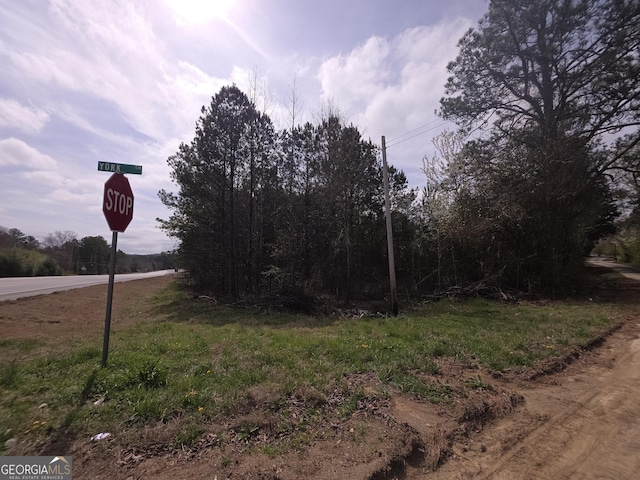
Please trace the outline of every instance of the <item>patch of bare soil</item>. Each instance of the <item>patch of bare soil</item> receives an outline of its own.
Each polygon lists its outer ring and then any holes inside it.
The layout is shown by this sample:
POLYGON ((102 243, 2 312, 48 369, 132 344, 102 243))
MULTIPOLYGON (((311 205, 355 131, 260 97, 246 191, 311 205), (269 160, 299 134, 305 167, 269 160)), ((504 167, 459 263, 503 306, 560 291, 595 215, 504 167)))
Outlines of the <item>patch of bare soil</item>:
POLYGON ((629 315, 619 326, 591 344, 589 348, 523 376, 520 380, 513 378, 508 383, 496 381, 516 390, 525 398, 514 414, 496 420, 489 428, 471 433, 453 443, 451 458, 435 472, 413 469, 409 470, 404 478, 411 480, 475 479, 512 480, 537 478, 552 479, 604 479, 629 480, 639 478, 640 466, 640 370, 640 284, 635 278, 614 278, 617 301, 629 305, 629 315))
MULTIPOLYGON (((70 445, 67 453, 74 458, 74 473, 79 478, 130 480, 152 478, 162 479, 187 478, 294 480, 303 478, 328 479, 381 480, 406 477, 409 471, 430 471, 436 468, 452 454, 452 446, 456 440, 482 428, 485 424, 510 412, 523 400, 521 396, 499 387, 480 387, 467 396, 459 395, 456 404, 438 407, 401 395, 385 401, 377 394, 382 388, 372 375, 354 375, 343 379, 349 385, 337 387, 326 395, 319 392, 300 389, 287 401, 291 418, 301 418, 300 428, 294 432, 279 432, 280 418, 270 413, 265 402, 260 401, 264 392, 254 392, 247 403, 252 406, 224 423, 206 426, 207 431, 193 448, 174 449, 172 435, 167 435, 170 425, 152 425, 129 443, 113 439, 98 443, 79 438, 70 445), (331 408, 342 405, 347 391, 364 390, 365 396, 359 400, 354 413, 347 419, 340 419, 331 408), (317 405, 324 411, 322 419, 303 421, 303 416, 309 404, 317 405), (298 448, 292 442, 292 433, 304 440, 298 448), (283 452, 276 451, 279 445, 285 446, 283 452)), ((461 379, 441 375, 440 382, 450 381, 454 390, 462 387, 461 379)))
POLYGON ((532 478, 601 479, 636 479, 640 470, 640 401, 640 325, 637 317, 606 339, 600 347, 588 352, 562 372, 519 385, 518 389, 525 401, 515 414, 498 420, 489 428, 472 434, 454 444, 451 459, 436 472, 412 472, 407 479, 528 479, 532 478))
MULTIPOLYGON (((517 378, 492 377, 491 373, 461 366, 450 359, 440 359, 440 373, 429 379, 451 387, 453 404, 433 405, 399 393, 386 401, 377 394, 382 388, 372 376, 362 375, 344 379, 350 386, 368 392, 347 420, 330 413, 344 392, 316 392, 302 389, 287 401, 291 418, 301 415, 310 402, 327 413, 322 420, 307 423, 300 446, 292 445, 290 433, 279 431, 277 419, 269 416, 269 391, 252 391, 245 410, 225 423, 203 426, 206 432, 192 448, 174 448, 172 424, 149 425, 128 438, 111 438, 97 443, 85 438, 66 439, 64 451, 53 452, 57 445, 49 445, 44 452, 73 456, 75 479, 249 479, 284 480, 300 478, 370 480, 406 479, 411 480, 434 479, 604 478, 631 479, 640 469, 640 424, 640 321, 637 314, 591 350, 580 352, 543 372, 517 378)), ((41 338, 41 349, 59 348, 51 339, 101 338, 104 320, 106 286, 97 287, 0 303, 0 338, 41 338)), ((162 277, 115 285, 113 324, 114 329, 130 326, 123 323, 145 320, 152 295, 172 280, 162 277)), ((20 444, 8 454, 39 454, 20 444)))

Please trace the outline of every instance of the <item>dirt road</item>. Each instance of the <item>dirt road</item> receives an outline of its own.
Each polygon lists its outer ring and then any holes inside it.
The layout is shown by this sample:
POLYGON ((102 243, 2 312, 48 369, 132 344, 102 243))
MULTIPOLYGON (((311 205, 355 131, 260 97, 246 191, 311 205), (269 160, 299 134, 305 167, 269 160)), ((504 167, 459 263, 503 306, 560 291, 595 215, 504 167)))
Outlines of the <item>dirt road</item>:
POLYGON ((605 268, 616 271, 628 279, 640 282, 640 271, 629 264, 619 263, 607 258, 601 257, 589 257, 586 263, 591 266, 605 268))
MULTIPOLYGON (((597 348, 589 352, 563 372, 516 388, 525 398, 525 402, 518 412, 498 422, 455 446, 452 458, 436 472, 428 474, 415 470, 406 477, 412 480, 472 479, 516 480, 521 479, 603 479, 628 480, 640 478, 640 317, 636 316, 597 348)), ((625 287, 636 293, 640 293, 634 280, 629 280, 625 287)), ((638 274, 630 271, 626 278, 633 279, 638 274)))
POLYGON ((425 475, 417 471, 406 477, 413 480, 468 479, 603 479, 628 480, 640 478, 640 325, 634 324, 616 333, 596 352, 590 353, 591 357, 542 383, 519 389, 526 401, 521 410, 454 447, 454 456, 436 472, 425 475))

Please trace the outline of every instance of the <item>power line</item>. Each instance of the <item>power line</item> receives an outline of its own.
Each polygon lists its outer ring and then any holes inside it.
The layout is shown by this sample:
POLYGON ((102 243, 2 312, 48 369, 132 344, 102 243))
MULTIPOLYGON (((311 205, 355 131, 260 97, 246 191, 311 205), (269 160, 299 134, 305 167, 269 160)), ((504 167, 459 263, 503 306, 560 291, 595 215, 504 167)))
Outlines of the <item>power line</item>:
MULTIPOLYGON (((432 130, 445 126, 448 122, 445 121, 433 127, 427 129, 423 131, 419 132, 404 139, 396 142, 386 146, 388 147, 386 148, 390 148, 405 142, 416 137, 424 134, 432 130)), ((405 136, 411 132, 406 132, 408 133, 396 138, 400 138, 403 136, 405 136)), ((426 124, 418 128, 422 128, 430 124, 426 124)), ((413 131, 417 130, 419 129, 415 129, 413 131)), ((434 122, 429 122, 432 123, 434 122)))
POLYGON ((417 127, 402 134, 389 140, 389 143, 392 143, 401 138, 414 132, 432 124, 440 120, 436 118, 436 119, 433 120, 427 123, 417 127))

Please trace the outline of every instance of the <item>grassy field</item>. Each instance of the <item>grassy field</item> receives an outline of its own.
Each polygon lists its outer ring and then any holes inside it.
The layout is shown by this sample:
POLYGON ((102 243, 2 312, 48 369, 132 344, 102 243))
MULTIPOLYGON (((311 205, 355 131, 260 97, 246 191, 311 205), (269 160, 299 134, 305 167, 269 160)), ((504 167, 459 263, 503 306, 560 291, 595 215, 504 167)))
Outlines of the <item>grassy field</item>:
MULTIPOLYGON (((112 334, 108 367, 100 369, 101 343, 78 340, 59 356, 43 353, 42 340, 0 340, 1 358, 13 358, 19 351, 21 360, 5 361, 0 367, 0 450, 9 438, 28 436, 36 449, 60 435, 85 436, 108 431, 130 441, 147 425, 161 423, 172 426, 171 445, 191 445, 201 437, 207 423, 220 422, 260 405, 271 417, 272 427, 284 434, 296 428, 286 410, 290 398, 305 396, 304 422, 320 421, 328 404, 338 417, 349 417, 366 391, 347 382, 350 375, 369 375, 377 383, 376 396, 385 397, 401 392, 446 406, 455 394, 439 376, 438 358, 451 357, 458 363, 500 371, 516 371, 548 357, 560 356, 587 344, 613 326, 622 307, 588 302, 565 302, 515 305, 479 300, 461 302, 444 300, 392 318, 318 318, 278 313, 265 314, 247 309, 233 309, 188 297, 173 286, 156 295, 150 312, 143 321, 112 334), (342 395, 334 404, 327 400, 338 389, 342 395)), ((235 426, 237 435, 250 438, 259 428, 251 422, 235 426)), ((484 386, 480 375, 467 385, 470 389, 484 386)), ((299 435, 290 441, 305 442, 299 435)))

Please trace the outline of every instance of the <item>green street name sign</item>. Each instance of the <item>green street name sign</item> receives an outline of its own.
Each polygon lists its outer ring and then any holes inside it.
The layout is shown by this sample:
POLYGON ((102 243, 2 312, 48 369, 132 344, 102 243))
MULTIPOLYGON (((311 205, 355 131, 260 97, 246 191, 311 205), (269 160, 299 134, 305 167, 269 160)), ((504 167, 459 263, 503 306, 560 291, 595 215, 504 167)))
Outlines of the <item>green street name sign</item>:
POLYGON ((102 162, 98 162, 98 171, 115 172, 125 174, 142 174, 142 166, 140 165, 121 164, 117 163, 102 162))

